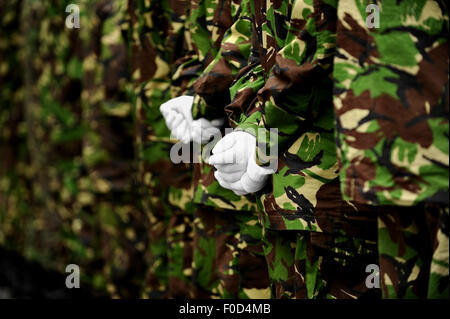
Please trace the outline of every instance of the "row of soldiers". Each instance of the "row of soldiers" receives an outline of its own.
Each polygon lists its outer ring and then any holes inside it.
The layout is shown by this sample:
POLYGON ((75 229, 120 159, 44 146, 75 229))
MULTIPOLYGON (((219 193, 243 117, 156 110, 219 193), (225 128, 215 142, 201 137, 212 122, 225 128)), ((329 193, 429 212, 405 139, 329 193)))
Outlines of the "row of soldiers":
POLYGON ((427 298, 448 298, 449 271, 448 248, 448 35, 449 31, 448 8, 444 1, 385 1, 378 3, 379 27, 366 24, 368 0, 177 0, 79 1, 80 28, 68 28, 65 23, 69 1, 45 1, 15 0, 0 4, 0 124, 1 169, 0 192, 0 244, 62 272, 66 264, 79 264, 83 282, 114 297, 173 298, 427 298), (159 108, 166 102, 183 95, 193 96, 193 119, 225 119, 222 134, 227 127, 258 132, 278 128, 277 139, 266 140, 265 133, 255 138, 270 145, 277 141, 279 166, 262 190, 241 196, 222 186, 215 178, 215 168, 194 152, 191 163, 173 163, 169 153, 176 143, 159 108), (379 268, 380 285, 367 283, 369 264, 379 268))

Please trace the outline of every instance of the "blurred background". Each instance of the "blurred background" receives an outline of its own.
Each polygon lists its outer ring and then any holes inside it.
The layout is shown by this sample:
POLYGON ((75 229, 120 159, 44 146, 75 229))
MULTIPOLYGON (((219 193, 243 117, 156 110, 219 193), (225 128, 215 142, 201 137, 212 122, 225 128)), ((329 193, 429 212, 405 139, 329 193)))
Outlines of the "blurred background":
POLYGON ((71 1, 57 0, 36 1, 14 0, 0 0, 0 298, 18 298, 41 297, 51 298, 88 296, 122 298, 146 297, 146 274, 148 270, 148 253, 147 218, 139 205, 140 190, 137 183, 133 133, 134 125, 133 108, 127 60, 127 38, 126 1, 78 1, 84 9, 80 13, 81 28, 69 28, 65 23, 68 14, 64 11, 71 1), (77 264, 80 269, 81 289, 65 289, 66 268, 67 264, 77 264))

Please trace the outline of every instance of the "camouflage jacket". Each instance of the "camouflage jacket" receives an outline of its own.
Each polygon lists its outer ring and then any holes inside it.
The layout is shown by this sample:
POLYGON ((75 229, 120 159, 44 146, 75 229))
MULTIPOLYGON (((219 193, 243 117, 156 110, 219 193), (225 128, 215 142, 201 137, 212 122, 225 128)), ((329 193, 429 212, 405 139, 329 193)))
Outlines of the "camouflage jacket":
POLYGON ((258 195, 263 213, 261 220, 264 226, 269 228, 334 232, 363 235, 367 228, 366 220, 374 220, 361 211, 368 209, 356 206, 343 200, 339 190, 337 161, 334 138, 334 121, 332 99, 332 84, 331 76, 334 53, 337 1, 315 1, 311 4, 307 1, 291 0, 293 1, 251 1, 253 28, 252 54, 247 68, 243 69, 231 89, 232 102, 226 108, 232 125, 243 130, 251 128, 256 132, 258 142, 263 146, 258 152, 258 159, 268 150, 263 148, 278 145, 278 168, 271 181, 258 195), (273 128, 278 128, 278 133, 275 139, 266 132, 273 128))
MULTIPOLYGON (((193 109, 193 114, 194 118, 204 117, 210 119, 220 117, 224 115, 224 108, 230 101, 230 94, 229 89, 233 81, 240 70, 247 65, 248 58, 250 54, 251 42, 251 20, 249 2, 248 0, 232 1, 229 7, 223 8, 230 12, 217 14, 222 20, 225 17, 233 23, 227 22, 226 27, 228 27, 224 35, 214 59, 208 65, 194 84, 195 95, 196 93, 193 109)), ((217 23, 219 25, 220 19, 217 23)))
POLYGON ((379 13, 379 27, 368 28, 366 21, 366 1, 353 1, 347 6, 339 6, 338 13, 339 19, 337 29, 337 53, 335 57, 334 77, 335 81, 334 102, 336 117, 337 144, 341 170, 341 187, 344 198, 374 205, 414 205, 420 202, 449 204, 449 139, 448 72, 448 43, 449 27, 448 4, 443 1, 410 1, 384 1, 375 14, 379 13))

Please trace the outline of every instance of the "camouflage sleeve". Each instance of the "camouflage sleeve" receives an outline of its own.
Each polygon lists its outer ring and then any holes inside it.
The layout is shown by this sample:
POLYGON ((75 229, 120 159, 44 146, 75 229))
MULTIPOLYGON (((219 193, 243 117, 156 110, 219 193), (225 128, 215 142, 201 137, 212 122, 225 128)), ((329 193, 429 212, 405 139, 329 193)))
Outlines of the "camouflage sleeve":
POLYGON ((265 7, 266 3, 261 1, 257 2, 251 0, 248 4, 248 10, 251 16, 251 23, 250 50, 247 64, 240 69, 235 77, 234 82, 230 88, 230 94, 231 102, 225 107, 225 111, 228 117, 231 126, 235 128, 247 118, 257 109, 253 103, 256 101, 257 93, 263 86, 266 80, 266 71, 263 67, 264 63, 264 59, 268 54, 268 50, 261 44, 262 38, 262 30, 265 23, 265 15, 258 14, 258 11, 263 13, 266 9, 265 7))
POLYGON ((336 9, 336 1, 316 2, 310 6, 306 1, 293 1, 291 6, 281 6, 277 9, 269 8, 267 12, 267 20, 274 23, 277 29, 274 38, 268 37, 265 41, 274 43, 279 48, 275 54, 269 50, 266 54, 271 54, 266 63, 273 64, 268 77, 258 94, 258 100, 245 118, 240 119, 239 128, 245 130, 250 128, 255 130, 259 141, 271 146, 277 143, 279 150, 284 151, 300 133, 314 126, 320 128, 329 127, 329 122, 320 120, 323 116, 322 109, 326 109, 327 93, 332 90, 330 78, 335 42, 335 24, 328 21, 335 21, 336 9), (266 131, 272 128, 278 128, 277 139, 270 138, 266 131), (258 134, 258 128, 263 130, 264 134, 258 134), (278 18, 284 15, 285 20, 278 18))
POLYGON ((169 140, 170 133, 159 110, 159 106, 172 97, 171 86, 171 71, 170 66, 180 50, 180 44, 184 29, 184 21, 186 17, 187 1, 179 1, 175 2, 166 0, 150 2, 146 7, 143 3, 139 6, 134 5, 130 10, 130 14, 133 27, 130 38, 131 70, 134 87, 134 95, 136 107, 136 114, 137 124, 144 140, 149 136, 166 140, 169 140))
POLYGON ((176 96, 182 94, 195 95, 194 83, 202 74, 206 68, 214 59, 220 49, 221 43, 226 31, 233 25, 233 16, 240 12, 237 5, 232 6, 230 0, 191 0, 189 13, 186 21, 184 43, 184 49, 186 54, 174 62, 173 69, 172 83, 178 90, 172 95, 176 96))
POLYGON ((231 8, 231 16, 237 18, 233 18, 234 24, 227 30, 220 46, 220 49, 212 62, 207 67, 198 80, 194 83, 194 87, 196 95, 193 108, 193 114, 194 118, 204 117, 210 119, 216 118, 222 116, 224 106, 230 102, 230 96, 229 87, 240 70, 246 66, 250 53, 252 28, 251 30, 251 19, 248 0, 243 0, 239 3, 232 3, 231 8))
MULTIPOLYGON (((184 22, 184 36, 183 47, 184 55, 175 61, 172 67, 172 94, 174 97, 183 94, 194 95, 193 84, 205 67, 207 60, 211 61, 211 37, 207 27, 207 11, 206 9, 207 1, 203 0, 198 1, 190 0, 187 16, 184 22)), ((209 12, 209 16, 212 14, 209 12)))

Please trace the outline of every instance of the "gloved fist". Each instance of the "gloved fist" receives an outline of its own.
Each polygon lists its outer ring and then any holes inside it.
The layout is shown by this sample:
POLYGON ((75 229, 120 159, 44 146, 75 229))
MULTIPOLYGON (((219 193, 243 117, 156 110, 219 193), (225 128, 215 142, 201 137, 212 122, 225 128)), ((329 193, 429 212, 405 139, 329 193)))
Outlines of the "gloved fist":
POLYGON ((219 129, 223 124, 223 119, 218 119, 210 121, 203 118, 197 120, 193 120, 192 115, 192 108, 194 97, 192 96, 180 96, 170 100, 160 106, 160 110, 165 120, 167 126, 171 132, 171 135, 178 139, 182 142, 186 144, 192 141, 203 144, 208 142, 211 136, 220 133, 219 129))
POLYGON ((257 165, 255 158, 256 148, 256 138, 247 132, 239 131, 230 133, 220 140, 212 150, 213 155, 209 159, 209 164, 216 168, 215 177, 221 186, 231 190, 238 195, 242 195, 259 191, 265 184, 269 175, 273 174, 274 171, 257 165))
POLYGON ((192 96, 181 96, 172 99, 164 103, 160 106, 160 110, 165 120, 167 126, 171 132, 171 135, 178 139, 184 143, 188 143, 192 138, 190 133, 191 129, 191 125, 193 121, 192 114, 192 108, 194 97, 192 96))

